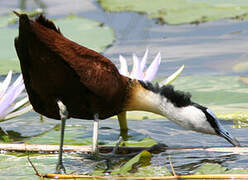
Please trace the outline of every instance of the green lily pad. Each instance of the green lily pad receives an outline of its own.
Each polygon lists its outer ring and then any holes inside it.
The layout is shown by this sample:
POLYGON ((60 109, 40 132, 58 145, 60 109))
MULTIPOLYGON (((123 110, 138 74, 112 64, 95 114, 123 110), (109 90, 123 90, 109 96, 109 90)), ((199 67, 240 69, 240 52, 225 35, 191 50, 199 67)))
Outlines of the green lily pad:
POLYGON ((233 66, 233 70, 234 72, 243 73, 248 72, 248 62, 242 62, 238 63, 233 66))
POLYGON ((147 137, 143 139, 140 141, 138 141, 130 140, 122 142, 126 145, 124 146, 130 147, 134 146, 135 147, 150 147, 157 144, 157 143, 158 142, 153 139, 149 137, 147 137))
POLYGON ((206 163, 204 164, 200 167, 197 169, 196 168, 195 174, 200 174, 198 175, 203 174, 224 174, 227 168, 220 166, 222 165, 211 163, 206 163))
POLYGON ((145 167, 140 167, 136 173, 127 173, 126 176, 144 177, 150 177, 167 176, 172 176, 172 175, 168 169, 166 167, 162 166, 157 167, 151 166, 147 166, 145 167))
MULTIPOLYGON (((60 27, 61 31, 65 36, 74 41, 82 45, 94 50, 101 53, 104 49, 112 44, 114 40, 114 33, 112 29, 106 26, 99 22, 90 20, 77 16, 71 16, 61 19, 53 20, 56 26, 60 27)), ((18 34, 17 28, 11 28, 3 25, 1 26, 0 24, 0 74, 6 74, 9 70, 13 70, 20 73, 20 68, 14 45, 14 39, 18 34)), ((1 19, 3 17, 0 17, 0 21, 1 19)))
POLYGON ((227 168, 220 165, 221 164, 210 163, 206 163, 204 164, 200 167, 196 169, 195 173, 196 175, 209 174, 246 174, 248 173, 248 169, 236 168, 228 170, 227 169, 227 168))
MULTIPOLYGON (((91 145, 92 143, 92 137, 84 137, 84 134, 83 129, 86 127, 80 126, 68 126, 70 127, 66 127, 64 140, 64 144, 67 145, 91 145)), ((60 130, 55 128, 54 129, 38 136, 34 137, 33 137, 25 142, 25 143, 30 144, 43 144, 58 145, 60 141, 60 130)))
POLYGON ((144 167, 150 165, 150 163, 152 155, 151 153, 145 150, 143 151, 131 159, 126 163, 118 170, 116 170, 112 171, 111 175, 119 174, 123 175, 137 168, 138 167, 144 167))
MULTIPOLYGON (((39 177, 35 175, 35 171, 34 170, 28 161, 28 156, 17 157, 12 155, 0 154, 0 174, 1 180, 9 180, 7 179, 16 180, 32 180, 37 179, 37 180, 41 179, 39 177)), ((58 156, 57 154, 54 154, 50 155, 44 155, 34 156, 30 157, 30 159, 33 164, 36 168, 40 174, 53 173, 55 170, 56 164, 58 160, 58 156)), ((75 159, 76 157, 64 154, 64 162, 68 159, 75 159)), ((71 166, 66 164, 64 164, 66 167, 67 173, 69 173, 73 171, 71 166)))
POLYGON ((235 168, 227 171, 226 170, 226 174, 248 174, 248 169, 235 168))
POLYGON ((217 2, 205 0, 198 1, 196 0, 156 0, 152 1, 148 0, 97 0, 105 10, 114 12, 127 11, 133 11, 148 14, 150 18, 155 18, 159 20, 159 23, 164 23, 176 25, 178 24, 193 23, 197 24, 202 22, 226 18, 247 18, 248 10, 248 2, 244 0, 234 1, 229 0, 227 1, 219 1, 217 2))
POLYGON ((4 27, 5 28, 0 28, 0 68, 0 74, 6 74, 9 70, 20 71, 19 64, 16 53, 14 45, 14 39, 17 35, 17 31, 15 29, 4 27))
POLYGON ((0 28, 7 26, 10 18, 9 16, 0 16, 0 28))

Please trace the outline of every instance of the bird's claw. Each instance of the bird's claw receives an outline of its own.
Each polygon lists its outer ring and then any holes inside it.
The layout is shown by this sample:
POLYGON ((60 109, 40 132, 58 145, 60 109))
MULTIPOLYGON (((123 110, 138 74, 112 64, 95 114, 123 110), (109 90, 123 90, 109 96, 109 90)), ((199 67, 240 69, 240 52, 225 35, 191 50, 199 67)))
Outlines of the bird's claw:
POLYGON ((57 164, 56 168, 56 172, 54 173, 59 174, 66 174, 66 170, 63 164, 57 164))

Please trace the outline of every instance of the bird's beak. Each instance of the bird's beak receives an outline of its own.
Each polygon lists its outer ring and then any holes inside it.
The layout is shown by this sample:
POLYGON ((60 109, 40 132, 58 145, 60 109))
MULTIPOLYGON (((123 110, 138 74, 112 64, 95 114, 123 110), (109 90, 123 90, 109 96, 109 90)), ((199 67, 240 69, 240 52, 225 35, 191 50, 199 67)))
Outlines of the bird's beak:
POLYGON ((230 143, 234 146, 236 147, 240 147, 240 144, 238 140, 234 137, 227 131, 225 129, 221 128, 219 132, 219 135, 224 138, 230 143))

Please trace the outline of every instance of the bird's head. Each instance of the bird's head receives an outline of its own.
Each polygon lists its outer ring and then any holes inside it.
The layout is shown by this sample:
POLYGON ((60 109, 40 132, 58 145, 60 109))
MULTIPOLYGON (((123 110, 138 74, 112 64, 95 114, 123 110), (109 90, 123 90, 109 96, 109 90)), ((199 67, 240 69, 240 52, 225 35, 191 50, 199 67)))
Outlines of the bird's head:
POLYGON ((240 146, 239 142, 223 127, 218 119, 214 113, 209 109, 196 103, 191 101, 191 94, 182 92, 174 90, 173 86, 169 85, 160 87, 159 85, 154 85, 151 83, 139 81, 141 87, 135 90, 134 94, 137 103, 132 103, 136 106, 135 110, 143 110, 148 111, 159 114, 166 117, 170 120, 186 129, 208 134, 220 136, 224 138, 234 146, 240 146))
MULTIPOLYGON (((237 139, 230 134, 221 124, 214 112, 212 111, 208 108, 201 106, 197 104, 194 104, 195 107, 200 110, 204 114, 203 121, 206 121, 207 123, 206 128, 210 129, 206 131, 206 133, 210 133, 210 135, 212 131, 213 133, 211 134, 217 135, 224 138, 230 143, 234 146, 240 146, 240 144, 237 139)), ((203 132, 204 134, 204 129, 203 132)))

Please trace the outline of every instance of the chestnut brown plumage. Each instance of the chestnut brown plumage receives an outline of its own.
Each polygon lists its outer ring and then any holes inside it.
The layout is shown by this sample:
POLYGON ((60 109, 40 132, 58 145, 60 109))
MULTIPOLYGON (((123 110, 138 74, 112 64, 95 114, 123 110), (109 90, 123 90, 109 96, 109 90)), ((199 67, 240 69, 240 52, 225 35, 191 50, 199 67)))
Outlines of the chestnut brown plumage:
POLYGON ((15 46, 20 62, 24 80, 30 101, 35 111, 48 117, 56 119, 60 119, 59 112, 57 104, 57 100, 61 100, 66 106, 70 117, 85 119, 93 119, 94 114, 98 113, 100 119, 105 119, 121 112, 127 88, 128 78, 119 74, 118 70, 112 62, 100 54, 65 38, 52 22, 44 18, 42 15, 34 21, 30 20, 26 14, 20 15, 19 37, 15 39, 15 46))

